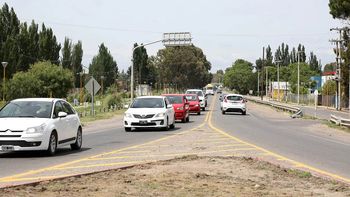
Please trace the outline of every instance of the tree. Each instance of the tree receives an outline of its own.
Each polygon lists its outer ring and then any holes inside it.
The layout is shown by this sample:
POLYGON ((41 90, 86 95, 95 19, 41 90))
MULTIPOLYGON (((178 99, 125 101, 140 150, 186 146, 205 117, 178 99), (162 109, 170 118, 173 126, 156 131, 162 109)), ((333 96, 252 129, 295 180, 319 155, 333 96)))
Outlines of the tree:
POLYGON ((83 55, 82 43, 81 41, 77 41, 79 42, 73 46, 72 54, 71 57, 71 61, 73 74, 75 74, 75 87, 79 87, 80 81, 81 80, 77 77, 77 73, 79 73, 83 71, 82 61, 83 55))
POLYGON ((324 72, 335 72, 336 70, 336 63, 334 62, 332 63, 326 64, 324 67, 324 72))
POLYGON ((321 66, 318 59, 317 58, 316 54, 315 56, 313 52, 310 52, 309 63, 311 71, 312 70, 319 74, 321 73, 321 66))
POLYGON ((99 47, 99 51, 97 55, 93 57, 92 63, 90 64, 89 69, 89 74, 99 81, 103 79, 100 77, 104 77, 104 86, 107 88, 113 84, 114 84, 118 74, 118 69, 116 61, 113 58, 110 52, 103 42, 99 47))
POLYGON ((39 59, 43 60, 47 60, 58 64, 59 62, 59 54, 61 47, 61 45, 57 42, 56 37, 53 33, 52 29, 50 28, 46 28, 46 27, 43 23, 42 26, 41 30, 39 34, 39 59))
POLYGON ((11 99, 27 97, 49 97, 64 98, 67 96, 68 92, 73 86, 73 75, 71 71, 60 66, 55 65, 48 61, 44 62, 39 62, 31 66, 27 72, 20 72, 16 73, 9 83, 7 87, 7 99, 11 99))
POLYGON ((332 18, 337 18, 345 20, 348 20, 350 15, 350 0, 330 0, 329 2, 330 14, 334 17, 332 18))
MULTIPOLYGON (((311 70, 309 65, 305 63, 300 63, 299 67, 300 71, 300 94, 307 94, 309 88, 313 88, 314 84, 312 80, 310 79, 312 75, 313 76, 316 75, 316 72, 312 70, 311 70)), ((290 75, 289 82, 291 82, 291 87, 292 93, 297 93, 298 80, 298 64, 296 63, 289 65, 290 69, 290 75)))
POLYGON ((245 94, 249 93, 249 90, 256 90, 257 88, 257 73, 252 73, 252 63, 249 62, 245 60, 239 59, 233 63, 233 65, 225 72, 224 79, 224 85, 239 92, 241 94, 245 94))
POLYGON ((70 39, 66 37, 64 41, 63 47, 62 50, 62 59, 61 63, 63 67, 64 68, 71 69, 71 63, 72 47, 72 43, 70 39))
MULTIPOLYGON (((151 75, 148 65, 148 56, 146 48, 142 46, 142 47, 137 48, 134 52, 133 56, 134 72, 134 78, 135 78, 137 82, 136 83, 140 84, 145 83, 149 84, 151 82, 149 78, 150 73, 151 75)), ((139 45, 136 43, 135 42, 134 47, 136 47, 139 45)))
POLYGON ((336 87, 336 82, 332 80, 329 80, 323 85, 322 90, 322 95, 335 95, 336 93, 337 85, 336 87))
POLYGON ((159 71, 159 75, 160 83, 165 84, 171 85, 175 85, 179 88, 201 88, 212 81, 212 75, 208 72, 211 68, 211 64, 206 58, 206 57, 201 49, 192 45, 193 46, 187 46, 167 47, 158 51, 156 60, 157 62, 157 70, 159 71))

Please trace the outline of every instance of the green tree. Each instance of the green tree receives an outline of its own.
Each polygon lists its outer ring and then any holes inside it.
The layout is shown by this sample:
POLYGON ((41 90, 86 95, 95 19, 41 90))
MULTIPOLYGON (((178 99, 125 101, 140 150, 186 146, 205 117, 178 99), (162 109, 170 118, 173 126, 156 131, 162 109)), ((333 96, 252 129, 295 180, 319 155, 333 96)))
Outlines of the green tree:
POLYGON ((71 61, 72 57, 71 59, 72 53, 72 43, 70 39, 66 37, 64 41, 64 42, 62 50, 62 59, 61 63, 63 67, 64 68, 71 69, 71 61))
MULTIPOLYGON (((306 94, 308 93, 308 89, 313 87, 315 85, 311 79, 310 80, 311 76, 317 75, 316 74, 316 72, 312 70, 311 70, 309 65, 305 63, 300 63, 300 67, 299 65, 300 71, 300 94, 306 94)), ((291 87, 292 93, 297 93, 298 71, 298 64, 296 63, 289 65, 290 69, 290 75, 289 82, 291 82, 291 87)))
POLYGON ((316 54, 315 56, 313 52, 310 52, 309 63, 311 71, 312 70, 319 74, 321 73, 321 69, 322 69, 318 59, 317 58, 316 54))
POLYGON ((322 90, 322 95, 335 95, 336 93, 336 82, 332 80, 329 80, 323 85, 322 90))
POLYGON ((82 62, 83 54, 82 43, 81 41, 77 41, 79 42, 73 46, 73 48, 71 57, 72 69, 74 75, 75 73, 75 87, 79 87, 80 83, 80 80, 78 76, 77 77, 77 73, 81 73, 83 70, 82 62))
POLYGON ((332 63, 326 64, 324 67, 324 72, 335 72, 336 70, 336 63, 334 62, 332 63))
POLYGON ((201 49, 192 45, 192 46, 167 47, 158 51, 157 56, 157 61, 159 61, 157 69, 159 72, 160 79, 162 84, 175 84, 179 88, 201 88, 212 81, 212 76, 209 72, 211 68, 211 64, 206 58, 206 57, 201 49))
POLYGON ((253 73, 252 70, 252 63, 249 62, 245 60, 239 59, 234 62, 232 66, 226 70, 224 77, 224 84, 225 86, 235 90, 242 94, 246 94, 249 93, 249 90, 256 90, 257 88, 257 73, 253 73))
POLYGON ((93 57, 92 63, 90 64, 89 69, 89 74, 93 76, 96 80, 100 81, 102 78, 100 77, 104 77, 104 87, 106 87, 106 89, 113 84, 114 84, 118 74, 118 69, 116 61, 113 58, 110 52, 106 46, 102 43, 99 47, 99 51, 97 55, 93 57))
POLYGON ((73 75, 71 71, 46 61, 47 62, 39 62, 31 66, 27 72, 20 72, 16 73, 9 83, 7 87, 7 99, 12 99, 26 97, 51 97, 64 98, 67 96, 68 92, 73 86, 73 75))
POLYGON ((58 64, 59 62, 59 53, 61 48, 61 44, 58 43, 56 37, 53 33, 52 29, 50 28, 46 28, 46 27, 43 23, 42 26, 41 30, 39 34, 39 56, 38 54, 39 59, 43 60, 47 60, 58 64))
POLYGON ((329 2, 330 14, 334 17, 332 18, 337 18, 345 20, 348 20, 350 15, 350 0, 329 0, 329 2))

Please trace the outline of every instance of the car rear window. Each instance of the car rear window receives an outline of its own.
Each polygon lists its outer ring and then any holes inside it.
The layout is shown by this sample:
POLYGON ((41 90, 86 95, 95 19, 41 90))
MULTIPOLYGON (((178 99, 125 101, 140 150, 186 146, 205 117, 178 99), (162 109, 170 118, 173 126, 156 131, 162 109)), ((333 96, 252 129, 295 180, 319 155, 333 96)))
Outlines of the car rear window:
POLYGON ((183 103, 183 99, 182 98, 184 97, 180 96, 166 96, 170 103, 171 104, 182 104, 183 103))
POLYGON ((244 99, 240 96, 226 96, 227 101, 228 100, 235 101, 240 101, 244 99))
POLYGON ((186 95, 186 99, 189 101, 197 101, 197 96, 193 95, 186 95))
POLYGON ((203 96, 203 95, 202 91, 187 91, 186 94, 196 94, 198 96, 203 96))

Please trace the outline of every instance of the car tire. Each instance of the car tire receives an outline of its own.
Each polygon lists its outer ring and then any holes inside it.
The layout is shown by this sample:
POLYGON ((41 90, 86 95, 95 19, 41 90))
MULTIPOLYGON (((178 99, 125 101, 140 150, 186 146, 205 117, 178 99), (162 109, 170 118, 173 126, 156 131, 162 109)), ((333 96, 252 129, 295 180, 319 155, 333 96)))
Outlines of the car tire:
POLYGON ((202 111, 205 111, 205 107, 204 108, 203 106, 202 111))
POLYGON ((186 118, 186 122, 189 122, 190 121, 190 117, 189 116, 186 118))
POLYGON ((174 116, 174 120, 172 124, 170 125, 170 129, 174 129, 175 127, 175 118, 174 116))
POLYGON ((242 111, 242 115, 246 115, 246 111, 244 111, 243 113, 242 111))
POLYGON ((80 150, 82 146, 82 129, 79 127, 77 132, 76 139, 75 143, 74 143, 70 145, 72 150, 80 150))
POLYGON ((130 127, 125 127, 125 131, 127 132, 129 132, 133 129, 130 127))
POLYGON ((225 113, 225 111, 223 109, 222 112, 223 116, 225 113))
POLYGON ((55 154, 57 150, 57 135, 55 131, 53 131, 50 136, 49 140, 49 144, 48 148, 46 152, 49 156, 51 156, 55 155, 55 154))
POLYGON ((164 131, 168 131, 169 129, 169 121, 167 117, 167 120, 165 128, 164 126, 163 129, 164 131))
POLYGON ((199 111, 198 113, 197 111, 197 115, 201 115, 201 111, 199 111))
POLYGON ((186 117, 185 117, 180 121, 183 123, 187 122, 186 121, 186 117))

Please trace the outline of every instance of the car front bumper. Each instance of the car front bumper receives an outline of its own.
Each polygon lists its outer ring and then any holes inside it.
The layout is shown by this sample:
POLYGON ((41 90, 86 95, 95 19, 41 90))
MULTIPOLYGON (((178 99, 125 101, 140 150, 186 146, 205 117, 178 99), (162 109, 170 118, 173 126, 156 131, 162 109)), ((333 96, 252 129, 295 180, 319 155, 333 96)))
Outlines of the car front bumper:
POLYGON ((36 133, 34 134, 24 134, 23 133, 21 137, 1 137, 0 142, 0 152, 17 151, 22 151, 43 150, 47 150, 49 142, 49 134, 43 133, 36 133))
POLYGON ((161 128, 166 126, 167 122, 166 117, 158 118, 143 119, 131 118, 124 117, 124 127, 129 128, 161 128))

